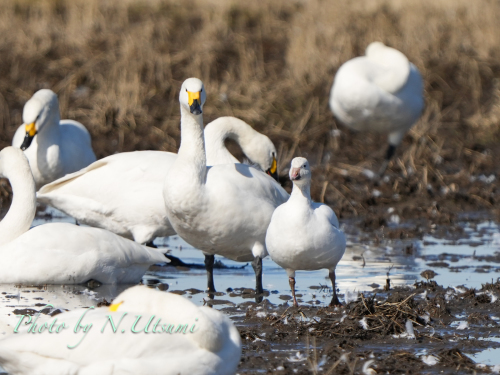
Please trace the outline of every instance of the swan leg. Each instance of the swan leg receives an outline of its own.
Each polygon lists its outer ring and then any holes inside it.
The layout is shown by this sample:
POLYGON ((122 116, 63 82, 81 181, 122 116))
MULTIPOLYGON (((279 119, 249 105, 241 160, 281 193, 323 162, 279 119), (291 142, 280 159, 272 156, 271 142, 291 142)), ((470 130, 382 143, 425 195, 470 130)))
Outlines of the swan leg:
POLYGON ((256 293, 259 294, 263 293, 262 280, 262 258, 261 258, 257 256, 252 263, 252 267, 253 267, 256 277, 256 293))
POLYGON ((155 246, 153 242, 154 241, 149 241, 151 242, 147 242, 145 245, 145 246, 153 248, 157 248, 156 244, 155 246))
POLYGON ((335 281, 336 279, 335 270, 331 270, 330 272, 329 270, 329 276, 332 282, 333 294, 330 306, 342 306, 337 296, 336 289, 335 281))
POLYGON ((296 285, 295 278, 293 277, 289 277, 289 284, 291 288, 292 292, 293 299, 293 303, 295 307, 298 307, 298 304, 296 299, 295 290, 295 283, 296 285))
POLYGON ((379 177, 383 177, 384 174, 392 157, 394 156, 396 150, 396 146, 389 144, 384 161, 379 171, 379 177))
POLYGON ((215 260, 215 256, 213 255, 209 255, 205 254, 205 266, 207 273, 207 291, 210 292, 216 292, 214 284, 213 271, 214 264, 215 260))

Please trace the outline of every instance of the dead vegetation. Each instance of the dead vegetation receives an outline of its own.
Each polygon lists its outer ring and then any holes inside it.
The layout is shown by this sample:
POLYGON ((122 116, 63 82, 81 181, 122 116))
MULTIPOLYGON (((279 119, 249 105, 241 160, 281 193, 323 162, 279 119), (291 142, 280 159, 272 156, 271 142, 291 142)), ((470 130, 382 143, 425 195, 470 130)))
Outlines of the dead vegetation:
POLYGON ((176 2, 172 0, 38 0, 5 0, 0 3, 0 147, 8 146, 16 128, 22 121, 22 106, 35 90, 45 87, 53 89, 59 96, 63 118, 78 119, 90 129, 98 158, 122 151, 149 149, 175 151, 179 143, 178 88, 186 77, 197 76, 205 82, 208 94, 205 116, 206 122, 223 115, 240 117, 271 137, 279 149, 280 169, 284 172, 293 156, 307 156, 314 167, 313 197, 331 204, 341 217, 364 216, 373 225, 385 225, 390 219, 381 215, 378 208, 396 207, 395 213, 402 217, 428 217, 438 223, 451 223, 457 210, 492 209, 498 200, 498 181, 486 182, 498 172, 500 105, 500 35, 498 31, 500 4, 493 0, 466 1, 384 0, 353 2, 346 0, 331 2, 322 0, 296 1, 285 0, 250 2, 222 0, 176 2), (376 168, 382 156, 383 135, 358 136, 336 123, 328 107, 329 90, 336 71, 343 62, 364 52, 365 47, 373 40, 379 40, 404 52, 421 71, 425 81, 426 107, 421 119, 408 135, 391 165, 389 182, 378 184, 365 175, 365 168, 376 168))

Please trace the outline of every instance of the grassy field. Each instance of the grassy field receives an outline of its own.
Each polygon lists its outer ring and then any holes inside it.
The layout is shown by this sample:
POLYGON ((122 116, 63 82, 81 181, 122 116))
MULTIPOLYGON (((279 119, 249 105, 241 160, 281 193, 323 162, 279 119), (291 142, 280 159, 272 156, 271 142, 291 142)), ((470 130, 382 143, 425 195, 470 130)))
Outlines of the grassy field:
MULTIPOLYGON (((437 189, 459 193, 474 174, 498 172, 500 113, 500 2, 493 0, 368 0, 353 2, 346 0, 262 0, 257 2, 229 0, 148 0, 1 0, 0 8, 0 148, 10 144, 14 131, 22 122, 22 107, 36 90, 49 87, 58 94, 63 118, 75 119, 86 125, 93 137, 93 145, 98 157, 124 151, 150 149, 176 151, 179 143, 179 113, 177 97, 181 83, 187 77, 196 76, 204 81, 208 96, 205 112, 206 123, 220 116, 233 115, 247 121, 274 141, 279 151, 281 169, 286 168, 293 156, 307 156, 314 167, 316 181, 313 192, 314 198, 324 200, 339 209, 341 217, 369 210, 366 205, 353 203, 371 182, 361 175, 364 167, 375 168, 382 159, 384 136, 358 136, 336 123, 328 107, 329 91, 336 71, 343 62, 362 53, 371 41, 379 40, 402 51, 420 69, 425 81, 426 108, 421 119, 408 135, 391 166, 391 171, 403 179, 382 193, 387 196, 425 191, 429 184, 437 189), (331 131, 341 129, 340 136, 331 137, 331 131), (352 179, 360 184, 355 190, 349 183, 352 179)), ((487 208, 495 203, 497 192, 478 187, 474 203, 487 208)))

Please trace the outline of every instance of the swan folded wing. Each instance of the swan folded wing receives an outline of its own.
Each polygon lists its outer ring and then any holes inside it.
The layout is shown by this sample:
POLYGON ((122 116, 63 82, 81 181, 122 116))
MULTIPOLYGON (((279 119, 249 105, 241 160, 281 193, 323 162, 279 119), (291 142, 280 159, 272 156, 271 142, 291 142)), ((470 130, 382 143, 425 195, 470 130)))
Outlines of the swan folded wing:
POLYGON ((318 218, 323 218, 330 222, 331 225, 340 230, 339 221, 334 211, 328 206, 324 204, 318 203, 314 203, 312 204, 317 207, 315 207, 315 215, 318 215, 318 218))
MULTIPOLYGON (((19 372, 22 368, 26 373, 47 374, 53 375, 73 373, 84 374, 119 374, 123 373, 146 374, 170 374, 187 373, 223 375, 235 373, 241 354, 241 341, 237 330, 227 317, 220 313, 206 308, 198 308, 184 298, 166 293, 160 298, 149 298, 146 303, 136 304, 137 309, 112 312, 106 308, 91 310, 80 309, 58 315, 58 323, 64 322, 68 329, 63 329, 59 334, 26 334, 26 326, 19 334, 10 336, 5 340, 0 341, 0 363, 10 372, 19 372), (94 324, 83 339, 83 332, 74 333, 73 329, 84 312, 82 324, 94 324), (142 332, 132 333, 131 329, 139 315, 142 320, 133 328, 142 332), (110 323, 110 317, 116 325, 123 318, 114 332, 110 323), (153 315, 152 322, 145 333, 147 323, 153 315), (69 350, 68 345, 76 347, 69 350)), ((41 315, 38 322, 52 321, 53 317, 41 315)))

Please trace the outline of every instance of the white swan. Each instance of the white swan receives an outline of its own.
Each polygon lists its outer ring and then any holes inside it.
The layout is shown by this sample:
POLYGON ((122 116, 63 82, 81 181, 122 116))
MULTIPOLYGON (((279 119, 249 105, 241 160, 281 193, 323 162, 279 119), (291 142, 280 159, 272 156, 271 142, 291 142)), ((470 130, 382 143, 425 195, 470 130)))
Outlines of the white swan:
POLYGON ((25 326, 26 318, 18 329, 19 333, 11 335, 0 341, 0 364, 10 374, 64 375, 71 374, 89 375, 94 374, 106 375, 117 374, 171 375, 186 374, 209 375, 234 375, 241 357, 241 341, 239 333, 229 318, 219 311, 206 307, 198 307, 188 300, 178 295, 158 291, 142 286, 135 286, 121 293, 110 307, 79 309, 52 317, 39 316, 36 333, 26 333, 32 325, 25 326), (47 329, 38 334, 38 328, 47 322, 48 327, 57 318, 50 334, 47 329), (79 325, 89 327, 85 333, 82 328, 75 330, 79 325), (66 327, 56 332, 56 328, 63 323, 66 327), (115 333, 109 319, 114 319, 115 333), (140 320, 134 326, 138 315, 140 320), (150 318, 152 322, 146 327, 150 318))
POLYGON ((7 214, 0 223, 0 283, 39 284, 74 284, 83 283, 92 279, 105 284, 116 283, 138 283, 150 265, 161 262, 168 262, 164 255, 154 249, 148 248, 101 229, 77 226, 66 223, 50 223, 28 230, 35 215, 36 208, 35 185, 27 159, 20 149, 6 146, 0 153, 0 175, 9 179, 14 194, 11 206, 7 214))
POLYGON ((333 297, 330 305, 339 305, 340 303, 337 297, 335 283, 335 268, 345 252, 346 242, 345 235, 339 228, 339 221, 331 208, 324 204, 312 202, 310 194, 311 172, 307 158, 297 157, 291 161, 290 178, 293 182, 293 189, 289 200, 275 210, 268 228, 266 238, 266 245, 272 259, 287 271, 294 301, 294 305, 298 306, 295 295, 295 270, 315 270, 324 268, 328 269, 333 288, 333 297))
POLYGON ((60 120, 59 102, 55 93, 47 89, 43 89, 36 92, 26 103, 23 110, 23 118, 24 124, 17 129, 12 142, 12 146, 19 147, 24 150, 29 162, 38 189, 42 186, 67 174, 77 171, 95 161, 96 157, 92 149, 90 135, 85 127, 78 122, 71 120, 60 120))
MULTIPOLYGON (((175 153, 156 151, 138 151, 112 155, 102 159, 79 171, 61 178, 41 188, 37 195, 38 201, 54 207, 75 218, 79 223, 102 228, 140 243, 150 243, 157 237, 164 237, 176 234, 167 217, 162 191, 167 172, 177 157, 175 153)), ((221 117, 208 125, 205 130, 205 135, 207 154, 207 165, 211 165, 240 162, 226 149, 224 142, 227 137, 238 142, 244 153, 254 164, 277 179, 276 149, 268 137, 255 131, 252 127, 243 121, 233 117, 221 117)))
POLYGON ((331 90, 329 104, 334 115, 347 127, 360 131, 371 131, 389 133, 388 137, 389 145, 381 172, 384 171, 397 146, 401 143, 403 137, 420 116, 424 105, 423 94, 423 80, 418 70, 402 53, 379 42, 373 42, 366 48, 366 55, 349 60, 340 67, 337 73, 331 90))
POLYGON ((262 258, 268 255, 265 246, 265 233, 273 212, 276 207, 288 199, 288 194, 269 176, 247 165, 241 164, 225 164, 207 167, 203 133, 203 121, 202 110, 206 97, 203 84, 198 78, 190 78, 183 83, 179 96, 181 116, 181 142, 177 158, 167 174, 163 192, 168 217, 174 229, 184 240, 205 253, 205 261, 208 273, 208 291, 214 291, 212 268, 215 253, 237 261, 246 261, 254 259, 253 265, 256 273, 256 289, 258 293, 262 292, 262 258))

